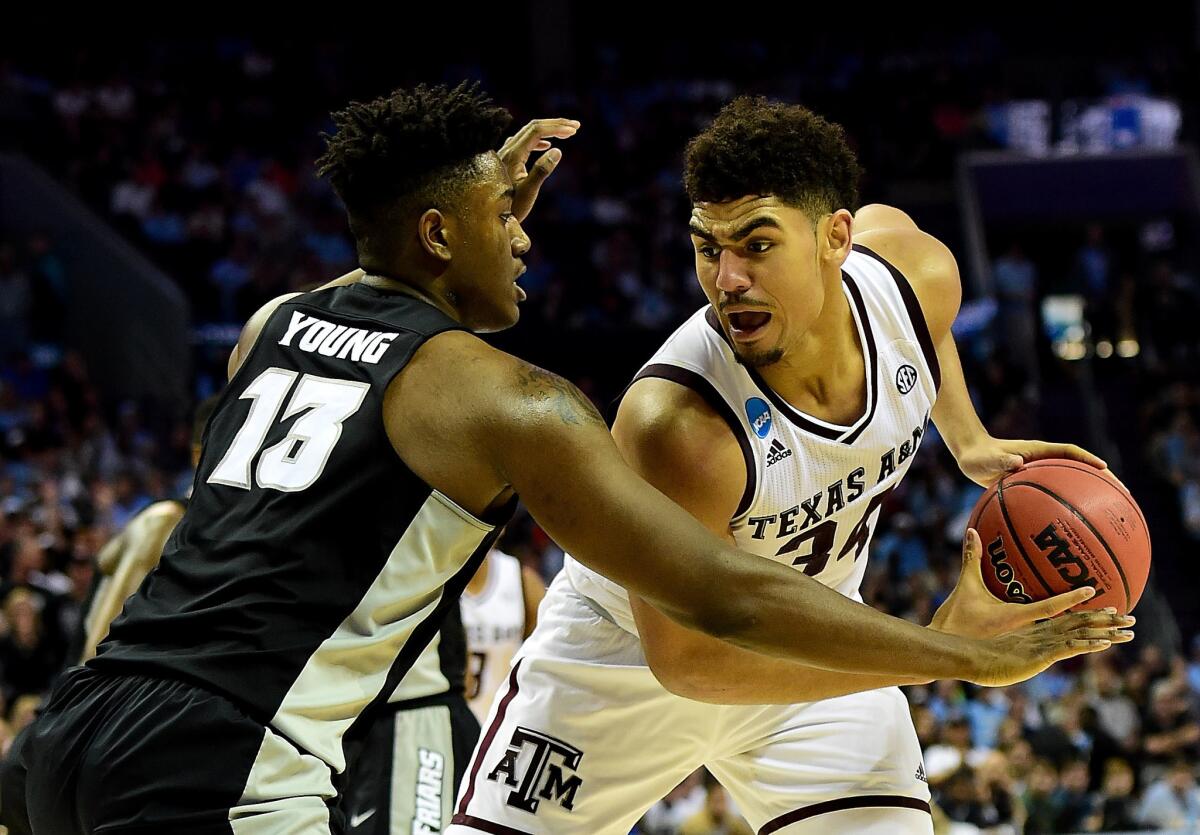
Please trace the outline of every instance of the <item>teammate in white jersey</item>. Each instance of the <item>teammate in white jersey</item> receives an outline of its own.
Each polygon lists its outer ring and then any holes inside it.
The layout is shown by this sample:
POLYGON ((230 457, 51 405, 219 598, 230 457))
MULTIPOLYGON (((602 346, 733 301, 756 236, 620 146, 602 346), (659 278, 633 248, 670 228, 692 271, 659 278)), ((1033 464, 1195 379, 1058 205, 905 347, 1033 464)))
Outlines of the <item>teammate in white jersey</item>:
MULTIPOLYGON (((803 108, 739 98, 688 146, 686 182, 694 208, 690 223, 698 279, 710 302, 675 333, 635 378, 621 404, 612 432, 626 459, 642 476, 739 549, 791 566, 855 600, 882 503, 905 474, 932 418, 966 476, 985 485, 1027 460, 1066 456, 1103 468, 1102 461, 1074 446, 990 438, 970 403, 950 329, 961 296, 954 256, 897 209, 870 205, 854 215, 859 167, 840 129, 803 108)), ((625 833, 654 801, 702 763, 722 782, 758 833, 931 833, 932 829, 921 752, 899 685, 928 681, 914 676, 845 674, 762 656, 678 626, 607 579, 571 559, 550 587, 536 630, 519 653, 489 718, 460 794, 452 833, 625 833)), ((979 574, 979 537, 969 531, 959 585, 934 617, 933 628, 978 636, 999 632, 1064 609, 1063 600, 1019 607, 988 595, 979 574)))
POLYGON ((467 640, 467 696, 469 705, 482 723, 497 691, 506 679, 512 659, 522 643, 536 627, 538 607, 545 594, 545 586, 538 574, 515 557, 493 548, 466 587, 460 601, 462 620, 467 640))

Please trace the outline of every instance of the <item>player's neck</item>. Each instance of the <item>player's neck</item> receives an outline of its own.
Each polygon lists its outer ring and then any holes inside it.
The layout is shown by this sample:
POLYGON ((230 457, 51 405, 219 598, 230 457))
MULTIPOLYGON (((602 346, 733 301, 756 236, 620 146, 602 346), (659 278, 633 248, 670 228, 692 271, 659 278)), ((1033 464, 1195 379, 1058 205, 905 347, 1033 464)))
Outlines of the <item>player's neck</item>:
POLYGON ((837 423, 853 419, 861 410, 865 396, 864 354, 853 315, 839 282, 829 289, 821 315, 805 333, 801 335, 778 362, 757 369, 758 373, 774 392, 801 411, 837 423))
POLYGON ((361 282, 377 289, 412 296, 437 308, 455 321, 462 322, 461 313, 443 296, 436 286, 427 286, 417 281, 411 280, 398 275, 385 273, 378 269, 372 268, 362 277, 361 282))

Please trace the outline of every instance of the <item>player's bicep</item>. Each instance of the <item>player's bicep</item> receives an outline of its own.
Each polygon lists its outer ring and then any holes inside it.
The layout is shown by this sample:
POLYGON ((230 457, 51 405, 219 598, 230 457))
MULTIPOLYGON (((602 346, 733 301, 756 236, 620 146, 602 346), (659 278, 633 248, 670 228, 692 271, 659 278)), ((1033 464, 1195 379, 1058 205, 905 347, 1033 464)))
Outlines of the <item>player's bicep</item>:
POLYGON ((962 295, 961 278, 957 262, 951 250, 936 238, 914 227, 871 230, 855 237, 856 242, 861 243, 894 266, 904 276, 916 295, 931 335, 936 343, 940 343, 948 334, 959 309, 962 295))
POLYGON ((290 293, 278 297, 269 301, 261 307, 252 315, 243 328, 229 358, 227 365, 227 378, 232 379, 249 353, 262 329, 272 314, 285 302, 302 294, 290 293))
MULTIPOLYGON (((671 381, 650 378, 636 382, 625 395, 612 431, 619 450, 635 471, 689 513, 714 534, 732 543, 729 525, 741 499, 747 477, 744 459, 732 431, 720 416, 714 413, 699 395, 671 381)), ((638 595, 630 594, 631 607, 647 659, 658 676, 670 676, 675 667, 689 663, 688 659, 713 648, 714 639, 678 624, 638 595)))
POLYGON ((516 490, 535 519, 566 551, 632 592, 642 594, 675 618, 700 627, 699 618, 715 629, 726 608, 707 584, 694 582, 697 565, 712 565, 726 556, 720 542, 659 491, 642 479, 626 464, 594 406, 569 382, 518 360, 497 392, 491 428, 482 441, 506 481, 516 490))

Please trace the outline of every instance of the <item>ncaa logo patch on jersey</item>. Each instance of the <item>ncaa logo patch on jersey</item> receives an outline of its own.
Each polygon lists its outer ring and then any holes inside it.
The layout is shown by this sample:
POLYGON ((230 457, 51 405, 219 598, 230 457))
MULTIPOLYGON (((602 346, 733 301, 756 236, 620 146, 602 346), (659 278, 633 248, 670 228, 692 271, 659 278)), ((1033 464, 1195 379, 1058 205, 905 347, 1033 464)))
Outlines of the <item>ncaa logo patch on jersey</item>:
POLYGON ((904 364, 898 370, 896 376, 896 383, 898 391, 903 395, 907 394, 915 387, 918 377, 918 372, 912 365, 904 364))
POLYGON ((752 397, 745 402, 746 413, 752 429, 759 438, 766 438, 770 431, 772 422, 772 417, 770 407, 762 398, 752 397))

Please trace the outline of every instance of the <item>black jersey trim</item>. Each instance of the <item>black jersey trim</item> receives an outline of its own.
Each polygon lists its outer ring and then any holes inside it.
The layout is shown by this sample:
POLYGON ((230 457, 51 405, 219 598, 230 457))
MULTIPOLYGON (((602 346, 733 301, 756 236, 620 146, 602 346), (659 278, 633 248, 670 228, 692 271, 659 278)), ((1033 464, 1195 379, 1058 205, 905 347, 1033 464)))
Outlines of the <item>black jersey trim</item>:
POLYGON ((878 374, 878 358, 877 349, 867 309, 857 283, 849 276, 843 273, 843 279, 858 310, 858 319, 865 342, 868 357, 867 368, 867 382, 870 394, 869 406, 864 416, 857 424, 850 434, 841 439, 844 444, 852 444, 857 440, 873 420, 879 398, 880 382, 878 374))
POLYGON ((848 809, 880 807, 905 808, 931 813, 929 804, 923 800, 903 796, 881 795, 865 795, 856 797, 839 798, 818 803, 786 813, 771 820, 758 830, 758 835, 768 835, 799 821, 820 815, 848 809))
POLYGON ((531 833, 470 815, 455 814, 451 824, 464 826, 493 835, 531 835, 531 833))
POLYGON ((446 693, 462 694, 465 690, 467 645, 465 630, 461 616, 461 606, 455 605, 449 608, 440 630, 440 637, 438 649, 438 659, 440 672, 449 684, 446 693))
POLYGON ((669 364, 657 363, 646 366, 638 373, 630 385, 639 380, 649 378, 665 379, 695 391, 727 423, 740 447, 746 467, 746 482, 744 491, 732 519, 737 519, 749 510, 757 489, 757 469, 752 447, 746 432, 733 409, 708 379, 692 370, 669 364))
MULTIPOLYGON (((853 279, 843 271, 842 279, 852 298, 852 313, 864 343, 865 380, 868 387, 868 402, 861 416, 848 426, 838 426, 817 421, 811 417, 797 410, 776 393, 753 368, 745 367, 753 382, 790 423, 809 434, 848 445, 853 443, 869 425, 875 413, 879 395, 878 353, 869 315, 860 291, 853 279)), ((705 321, 727 344, 731 344, 714 309, 710 306, 705 314, 705 321)))
POLYGON ((860 244, 853 244, 852 249, 875 259, 887 269, 897 286, 934 382, 935 390, 940 389, 941 372, 935 346, 925 316, 918 299, 909 281, 896 267, 872 250, 860 244))

